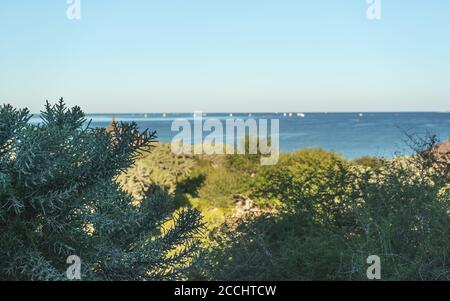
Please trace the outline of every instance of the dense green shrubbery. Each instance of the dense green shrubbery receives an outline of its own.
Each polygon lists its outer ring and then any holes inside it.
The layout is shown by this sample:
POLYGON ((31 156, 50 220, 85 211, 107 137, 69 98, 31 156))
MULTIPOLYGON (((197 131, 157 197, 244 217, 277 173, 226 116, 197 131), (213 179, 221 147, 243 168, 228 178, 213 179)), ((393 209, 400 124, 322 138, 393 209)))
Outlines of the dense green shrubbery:
POLYGON ((339 198, 342 194, 341 191, 347 188, 346 178, 348 163, 338 155, 321 150, 305 150, 290 154, 282 154, 277 165, 269 166, 262 169, 255 180, 255 188, 253 191, 252 196, 256 198, 261 202, 275 200, 282 200, 285 205, 286 209, 299 210, 308 210, 310 206, 328 206, 329 210, 339 201, 335 198, 339 198))
POLYGON ((435 140, 413 140, 417 155, 386 160, 367 157, 349 162, 339 155, 321 150, 306 150, 282 155, 276 166, 259 166, 259 155, 239 156, 174 156, 169 145, 160 144, 147 152, 141 152, 153 138, 152 134, 138 132, 135 124, 123 124, 110 133, 102 129, 83 128, 84 116, 78 107, 70 110, 61 103, 45 108, 43 125, 28 125, 29 113, 6 106, 0 107, 0 228, 2 235, 0 242, 0 279, 26 280, 31 279, 47 280, 64 279, 67 255, 79 255, 82 259, 83 279, 119 280, 174 279, 245 280, 366 280, 367 257, 374 254, 381 257, 383 280, 450 280, 450 161, 436 158, 435 153, 423 150, 433 148, 435 140), (258 210, 241 211, 236 215, 236 201, 253 200, 258 210), (199 232, 202 226, 198 212, 189 208, 195 208, 201 211, 208 226, 208 235, 199 240, 199 232), (201 244, 208 247, 193 264, 201 244))
MULTIPOLYGON (((279 163, 274 166, 260 167, 254 156, 195 157, 193 166, 189 174, 177 185, 188 197, 188 205, 200 209, 210 227, 209 239, 206 243, 210 250, 197 262, 195 273, 191 274, 191 279, 232 280, 366 280, 367 259, 368 255, 379 255, 382 260, 382 274, 384 280, 415 279, 450 279, 449 256, 450 238, 448 171, 448 163, 436 164, 436 160, 417 149, 419 155, 411 157, 398 157, 392 160, 385 160, 367 157, 350 162, 335 153, 312 149, 281 155, 279 163), (237 219, 231 217, 237 194, 249 195, 262 210, 259 214, 237 219)), ((427 144, 423 148, 433 147, 427 144)))
POLYGON ((386 162, 382 169, 374 172, 370 170, 360 174, 354 181, 361 205, 357 207, 357 218, 355 222, 362 231, 362 235, 353 248, 363 253, 370 252, 381 255, 384 261, 385 279, 440 280, 450 280, 450 196, 448 188, 450 181, 447 173, 442 170, 448 170, 448 164, 442 165, 436 165, 434 159, 417 156, 409 158, 400 158, 386 162))
POLYGON ((104 129, 84 128, 85 116, 78 107, 67 109, 62 100, 54 106, 48 104, 42 115, 43 123, 38 125, 28 123, 30 116, 27 110, 17 110, 8 105, 0 106, 0 280, 66 280, 67 256, 76 255, 81 258, 82 280, 147 280, 182 279, 185 269, 199 250, 198 237, 202 226, 198 212, 191 210, 182 210, 174 217, 171 210, 171 198, 161 190, 146 194, 138 204, 116 184, 116 177, 133 164, 140 151, 147 150, 155 135, 151 133, 138 131, 136 124, 122 124, 109 133, 104 129), (162 231, 161 226, 171 220, 172 227, 162 231))
POLYGON ((135 164, 118 177, 118 182, 137 199, 141 199, 145 191, 162 188, 171 194, 175 193, 179 184, 191 174, 195 164, 195 160, 185 155, 175 155, 171 152, 170 145, 166 144, 158 144, 153 148, 151 152, 143 154, 137 159, 135 164))
POLYGON ((381 256, 383 280, 450 280, 450 221, 449 212, 450 204, 448 163, 438 166, 432 158, 420 156, 383 161, 383 165, 375 168, 354 166, 342 160, 339 156, 321 151, 309 150, 283 155, 278 166, 269 167, 259 175, 254 195, 268 202, 278 200, 282 205, 276 214, 265 214, 224 226, 212 238, 217 247, 203 257, 201 271, 194 276, 201 279, 241 280, 366 280, 367 257, 371 255, 381 256))
POLYGON ((354 164, 367 167, 375 168, 379 168, 383 167, 384 161, 385 160, 376 157, 364 156, 365 157, 358 158, 352 161, 354 164))

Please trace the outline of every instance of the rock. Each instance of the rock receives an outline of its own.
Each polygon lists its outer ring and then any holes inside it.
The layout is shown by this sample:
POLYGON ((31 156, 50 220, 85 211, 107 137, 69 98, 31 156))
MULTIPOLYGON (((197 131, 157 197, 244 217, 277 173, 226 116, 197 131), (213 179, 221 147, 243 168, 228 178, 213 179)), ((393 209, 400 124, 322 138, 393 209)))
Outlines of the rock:
POLYGON ((445 157, 446 159, 450 159, 450 140, 449 140, 442 143, 435 148, 436 153, 441 157, 445 157))
POLYGON ((448 140, 436 146, 429 150, 427 151, 432 154, 434 159, 440 164, 443 164, 450 163, 450 140, 448 140))
POLYGON ((233 218, 241 218, 246 217, 250 215, 255 216, 253 215, 257 215, 262 212, 261 211, 254 203, 251 199, 244 195, 235 195, 236 203, 234 211, 232 215, 233 218))

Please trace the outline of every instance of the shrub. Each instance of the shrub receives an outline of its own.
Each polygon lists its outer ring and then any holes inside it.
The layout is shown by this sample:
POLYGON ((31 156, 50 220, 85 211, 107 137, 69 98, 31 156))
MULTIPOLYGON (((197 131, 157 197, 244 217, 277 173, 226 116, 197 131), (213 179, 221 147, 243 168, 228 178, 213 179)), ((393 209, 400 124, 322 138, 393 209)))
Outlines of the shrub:
POLYGON ((383 165, 383 159, 382 159, 375 157, 365 156, 354 160, 353 160, 352 164, 353 163, 360 166, 374 168, 381 168, 383 165))
POLYGON ((42 114, 42 124, 34 125, 28 123, 30 116, 28 110, 17 110, 8 105, 0 107, 0 225, 2 236, 0 243, 0 280, 65 280, 66 260, 69 255, 78 255, 82 261, 82 280, 147 280, 182 279, 185 271, 198 252, 198 237, 202 228, 199 213, 194 210, 182 210, 172 220, 173 227, 163 231, 160 226, 173 218, 170 208, 171 199, 162 191, 146 194, 140 203, 133 203, 133 198, 121 189, 116 182, 117 176, 131 166, 141 151, 147 150, 155 135, 147 131, 139 132, 135 123, 116 125, 112 133, 108 133, 105 129, 85 127, 86 118, 78 106, 68 110, 62 99, 55 106, 48 104, 42 114))
POLYGON ((178 184, 184 180, 190 175, 195 164, 194 159, 186 155, 174 155, 171 150, 169 144, 159 143, 149 152, 143 154, 137 159, 135 164, 128 169, 118 177, 118 182, 130 193, 137 199, 141 199, 144 192, 155 187, 162 188, 172 194, 176 192, 178 184))
POLYGON ((224 226, 211 237, 217 246, 204 256, 201 263, 204 267, 203 272, 195 275, 201 279, 230 280, 366 280, 367 259, 371 254, 380 256, 382 264, 382 276, 384 280, 450 280, 450 202, 448 166, 438 165, 427 153, 419 152, 416 156, 383 161, 380 168, 362 168, 349 164, 336 155, 322 151, 307 150, 291 154, 283 155, 278 166, 267 167, 259 176, 254 195, 267 202, 274 199, 281 200, 283 205, 276 213, 259 216, 224 226))

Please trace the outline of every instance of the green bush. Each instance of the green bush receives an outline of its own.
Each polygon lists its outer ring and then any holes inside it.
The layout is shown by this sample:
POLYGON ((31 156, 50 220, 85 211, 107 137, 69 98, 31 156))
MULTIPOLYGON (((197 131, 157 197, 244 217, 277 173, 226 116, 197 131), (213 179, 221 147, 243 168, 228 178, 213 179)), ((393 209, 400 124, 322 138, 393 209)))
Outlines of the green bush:
POLYGON ((339 204, 345 195, 349 185, 348 168, 348 163, 337 154, 324 151, 325 150, 304 150, 289 154, 282 154, 277 165, 266 167, 256 176, 252 197, 256 198, 260 204, 266 202, 271 202, 274 200, 281 200, 287 210, 316 212, 316 210, 326 206, 329 211, 333 208, 337 210, 341 208, 339 204))
POLYGON ((262 171, 257 180, 253 195, 264 201, 279 200, 283 204, 275 214, 266 214, 225 225, 212 236, 214 248, 202 257, 202 270, 194 275, 200 279, 230 280, 366 280, 367 259, 371 254, 380 256, 382 264, 382 280, 450 280, 450 203, 448 165, 437 165, 433 158, 418 155, 410 158, 399 158, 383 161, 379 169, 351 165, 337 155, 318 150, 308 150, 282 156, 279 165, 270 167, 262 171))
POLYGON ((201 157, 196 157, 196 164, 192 172, 187 181, 181 185, 187 196, 189 205, 201 211, 206 224, 210 230, 219 226, 226 220, 228 215, 232 212, 235 206, 237 196, 248 193, 250 182, 250 175, 244 172, 238 172, 237 170, 229 168, 228 158, 221 156, 207 158, 201 157), (186 182, 189 183, 189 188, 186 188, 186 182))
POLYGON ((440 168, 419 156, 410 158, 399 158, 385 163, 382 169, 375 172, 367 171, 357 177, 355 186, 362 206, 355 208, 356 216, 355 222, 360 229, 361 234, 354 242, 353 251, 376 254, 382 258, 385 278, 399 280, 450 280, 450 214, 450 195, 447 187, 450 178, 441 173, 440 168))
POLYGON ((169 144, 159 143, 149 152, 142 154, 136 161, 134 165, 129 168, 118 177, 118 182, 123 186, 125 190, 132 194, 137 199, 141 199, 144 192, 155 187, 162 188, 171 194, 175 193, 180 182, 184 181, 191 173, 195 163, 194 159, 186 155, 173 155, 169 144))
POLYGON ((161 190, 145 194, 141 202, 135 203, 132 197, 121 189, 116 182, 117 176, 130 167, 141 152, 147 150, 154 137, 153 133, 138 131, 135 123, 115 125, 113 132, 109 133, 104 129, 84 127, 86 119, 79 107, 68 109, 62 101, 52 107, 49 103, 42 114, 42 124, 35 125, 28 123, 30 116, 27 110, 17 110, 8 105, 0 106, 0 228, 1 232, 0 249, 0 280, 66 280, 67 256, 76 255, 81 258, 81 280, 150 280, 183 279, 186 269, 199 250, 198 239, 202 226, 199 214, 196 210, 181 210, 174 217, 171 208, 172 199, 161 190), (160 227, 169 221, 173 225, 165 231, 160 227))
POLYGON ((352 164, 353 163, 364 167, 377 168, 381 168, 383 165, 383 160, 379 158, 375 157, 366 156, 353 160, 352 164))

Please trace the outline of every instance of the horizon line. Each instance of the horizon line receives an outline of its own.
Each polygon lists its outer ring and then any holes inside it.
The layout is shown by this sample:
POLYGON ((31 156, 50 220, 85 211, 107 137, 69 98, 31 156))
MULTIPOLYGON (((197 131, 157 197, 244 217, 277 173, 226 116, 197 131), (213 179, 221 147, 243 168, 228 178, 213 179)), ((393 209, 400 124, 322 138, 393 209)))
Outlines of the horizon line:
MULTIPOLYGON (((112 115, 117 114, 122 115, 145 114, 192 114, 198 112, 209 114, 274 114, 278 115, 289 114, 296 114, 300 113, 307 114, 354 114, 366 113, 370 114, 391 113, 445 113, 450 113, 450 110, 444 111, 438 111, 434 110, 426 111, 368 111, 207 111, 197 110, 195 111, 164 111, 148 112, 144 111, 136 112, 83 112, 87 115, 112 115)), ((35 115, 40 115, 42 111, 38 113, 29 113, 35 115)))

